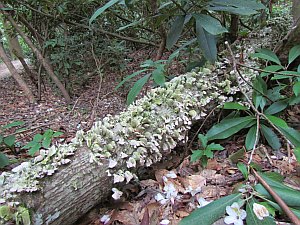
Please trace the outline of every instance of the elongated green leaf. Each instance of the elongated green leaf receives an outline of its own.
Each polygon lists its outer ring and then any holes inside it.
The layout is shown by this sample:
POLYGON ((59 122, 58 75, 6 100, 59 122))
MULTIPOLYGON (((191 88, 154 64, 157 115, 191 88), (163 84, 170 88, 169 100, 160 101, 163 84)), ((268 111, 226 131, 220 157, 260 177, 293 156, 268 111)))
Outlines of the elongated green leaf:
POLYGON ((281 145, 280 141, 278 137, 274 132, 273 130, 263 124, 261 124, 261 129, 262 133, 266 139, 269 145, 275 150, 279 150, 281 146, 281 145))
POLYGON ((180 221, 179 225, 200 225, 198 224, 205 225, 210 225, 223 216, 225 213, 226 206, 229 206, 235 202, 236 202, 241 198, 241 194, 239 193, 237 194, 233 194, 219 199, 214 201, 203 207, 195 210, 188 216, 184 218, 180 221))
POLYGON ((291 143, 297 147, 300 147, 300 132, 290 127, 286 128, 283 128, 279 127, 279 128, 284 135, 285 135, 287 139, 291 141, 291 143))
POLYGON ((277 187, 283 189, 288 189, 292 191, 295 190, 285 185, 281 182, 282 178, 277 175, 266 173, 258 172, 258 173, 267 183, 269 185, 273 187, 277 187))
POLYGON ((226 32, 228 32, 226 28, 222 26, 220 22, 216 19, 208 15, 202 14, 195 14, 193 15, 197 22, 198 23, 209 33, 213 35, 217 35, 226 32))
POLYGON ((181 15, 176 17, 167 36, 166 45, 167 49, 171 49, 178 40, 182 32, 184 26, 185 16, 186 15, 181 15))
POLYGON ((281 100, 283 101, 279 101, 275 102, 268 107, 264 112, 266 114, 272 115, 282 111, 283 110, 287 108, 288 104, 289 103, 285 100, 281 100))
POLYGON ((300 45, 297 45, 295 46, 289 51, 288 62, 290 64, 298 57, 300 56, 300 45))
POLYGON ((266 83, 261 77, 257 76, 255 80, 253 82, 253 86, 255 89, 252 96, 254 104, 256 108, 260 107, 263 111, 263 109, 266 103, 266 99, 265 98, 262 94, 266 94, 267 92, 267 85, 266 83))
POLYGON ((142 20, 135 21, 126 25, 121 27, 117 29, 117 31, 121 31, 126 29, 130 27, 132 27, 141 23, 145 21, 145 19, 140 19, 142 20))
POLYGON ((47 149, 48 147, 49 149, 52 139, 49 137, 48 137, 44 139, 42 143, 42 146, 47 149))
POLYGON ((234 134, 238 132, 242 129, 244 128, 250 123, 255 120, 256 120, 256 118, 252 116, 247 116, 245 117, 241 117, 237 118, 227 119, 222 120, 219 124, 214 125, 207 133, 206 136, 209 139, 207 140, 220 139, 224 139, 229 137, 234 134))
POLYGON ((0 152, 0 168, 4 168, 6 166, 10 164, 9 159, 4 153, 0 152))
POLYGON ((96 10, 92 16, 89 21, 89 24, 90 26, 92 22, 105 11, 105 10, 109 8, 120 1, 121 0, 111 0, 108 2, 103 6, 96 10))
POLYGON ((198 134, 198 138, 201 142, 202 147, 205 148, 207 147, 207 141, 208 143, 207 137, 202 134, 198 134))
POLYGON ((138 75, 148 70, 146 69, 142 69, 144 70, 140 70, 136 72, 135 72, 128 76, 123 79, 115 88, 115 90, 116 90, 122 86, 125 82, 138 75))
POLYGON ((265 9, 265 7, 262 3, 254 1, 244 0, 212 0, 210 3, 214 5, 232 6, 238 8, 250 8, 248 9, 258 10, 265 9))
POLYGON ((26 123, 23 121, 15 121, 13 122, 8 124, 2 127, 4 129, 8 129, 13 127, 20 126, 24 125, 26 123))
POLYGON ((300 92, 300 81, 296 82, 293 86, 293 91, 296 96, 298 96, 300 92))
POLYGON ((191 162, 194 162, 198 160, 203 156, 204 150, 196 150, 192 152, 191 158, 191 162))
POLYGON ((33 141, 37 142, 42 141, 42 140, 44 137, 44 136, 40 134, 36 134, 33 138, 33 141))
POLYGON ((266 217, 262 220, 258 219, 258 218, 255 214, 253 210, 253 204, 255 203, 253 199, 252 199, 247 203, 246 208, 247 215, 246 219, 246 223, 252 225, 274 225, 276 224, 274 220, 274 218, 270 217, 266 217))
POLYGON ((298 104, 300 103, 300 95, 296 96, 294 96, 290 97, 289 101, 289 105, 293 105, 298 104))
POLYGON ((239 103, 233 102, 226 102, 223 107, 224 109, 239 110, 247 110, 248 108, 244 106, 239 103))
POLYGON ((39 151, 41 147, 42 147, 40 143, 37 143, 29 149, 28 154, 32 156, 38 151, 39 151))
POLYGON ((296 71, 298 72, 294 71, 280 71, 281 74, 276 74, 270 79, 273 80, 286 79, 294 77, 298 77, 299 79, 300 73, 300 72, 296 71), (287 75, 284 75, 285 74, 287 75))
POLYGON ((259 75, 262 77, 268 76, 268 75, 273 73, 271 72, 276 72, 283 69, 284 67, 280 65, 270 65, 272 66, 268 66, 264 68, 265 71, 269 71, 267 72, 263 72, 259 75))
POLYGON ((248 177, 248 171, 247 167, 244 163, 240 162, 238 162, 237 165, 238 169, 240 170, 246 180, 248 177))
POLYGON ((34 146, 37 144, 35 143, 39 143, 35 141, 31 141, 29 142, 24 146, 20 149, 29 149, 34 146))
POLYGON ((127 99, 127 104, 129 105, 134 101, 136 97, 140 92, 143 87, 148 80, 151 75, 152 74, 148 74, 138 80, 131 89, 128 94, 127 99))
POLYGON ((255 10, 247 8, 238 8, 231 6, 211 6, 207 8, 210 10, 215 11, 221 11, 228 12, 233 14, 249 16, 255 14, 259 13, 255 10))
POLYGON ((252 55, 253 57, 257 57, 261 59, 265 59, 266 60, 271 61, 279 65, 281 65, 281 63, 279 59, 275 53, 268 49, 258 49, 257 52, 259 52, 252 55))
MULTIPOLYGON (((268 203, 282 214, 283 212, 280 206, 274 202, 270 201, 268 201, 268 203)), ((289 207, 292 212, 299 218, 300 218, 300 210, 299 210, 289 207)))
POLYGON ((160 68, 155 69, 152 73, 152 76, 155 83, 161 86, 164 86, 165 82, 165 77, 164 70, 160 68))
POLYGON ((3 141, 6 145, 10 147, 14 146, 16 139, 15 135, 10 135, 6 137, 3 139, 3 141))
MULTIPOLYGON (((271 187, 282 199, 288 206, 293 207, 300 207, 300 192, 296 190, 292 190, 285 188, 280 188, 272 186, 271 187)), ((260 184, 256 185, 255 186, 255 190, 259 192, 262 195, 271 200, 274 200, 267 190, 260 184)))
POLYGON ((196 24, 196 30, 197 40, 199 44, 201 50, 202 50, 204 57, 212 63, 214 63, 217 59, 217 53, 216 40, 215 36, 210 34, 206 31, 205 31, 197 19, 196 24))
POLYGON ((53 137, 58 137, 62 135, 63 133, 64 132, 57 131, 53 133, 53 137))
POLYGON ((0 146, 2 144, 3 140, 4 137, 0 134, 0 146))
POLYGON ((266 116, 272 123, 278 127, 284 128, 288 128, 288 126, 286 122, 282 119, 278 117, 270 115, 266 115, 266 116))
POLYGON ((208 145, 206 149, 207 150, 213 151, 220 150, 224 150, 224 147, 219 144, 212 143, 208 145))
MULTIPOLYGON (((249 150, 253 149, 255 142, 256 138, 257 126, 255 125, 251 127, 248 132, 246 136, 245 145, 247 150, 249 150)), ((258 134, 259 136, 259 133, 258 134)), ((259 138, 258 139, 259 141, 259 138)))

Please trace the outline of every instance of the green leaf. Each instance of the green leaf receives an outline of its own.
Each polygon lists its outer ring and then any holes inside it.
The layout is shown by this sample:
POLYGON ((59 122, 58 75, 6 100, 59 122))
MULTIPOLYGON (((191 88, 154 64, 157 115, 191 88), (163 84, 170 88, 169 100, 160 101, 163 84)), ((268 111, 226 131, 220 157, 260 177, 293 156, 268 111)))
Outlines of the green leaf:
POLYGON ((13 122, 8 124, 2 127, 4 129, 8 129, 13 127, 20 126, 24 125, 26 123, 23 121, 15 121, 13 122))
POLYGON ((39 142, 33 141, 28 142, 25 146, 24 146, 20 149, 28 149, 32 147, 38 143, 39 142))
POLYGON ((216 151, 219 150, 224 150, 224 147, 219 144, 212 143, 210 144, 206 147, 206 150, 216 151))
MULTIPOLYGON (((272 190, 277 193, 288 206, 293 207, 300 207, 300 192, 296 190, 292 190, 285 188, 280 188, 272 186, 271 185, 272 190)), ((269 193, 261 184, 257 184, 256 186, 255 184, 255 190, 268 199, 273 201, 274 200, 272 196, 269 193)))
POLYGON ((270 79, 272 80, 287 79, 294 77, 298 77, 300 76, 300 72, 292 71, 281 71, 280 73, 282 74, 276 74, 270 79), (287 75, 284 75, 285 74, 287 75))
POLYGON ((262 220, 259 220, 255 214, 253 210, 253 204, 255 203, 253 199, 252 199, 250 200, 249 200, 246 206, 246 211, 247 215, 246 219, 246 223, 250 225, 274 225, 276 224, 274 220, 274 218, 270 217, 266 217, 262 220))
POLYGON ((115 90, 116 90, 122 86, 125 82, 138 75, 148 70, 146 69, 142 69, 144 70, 140 70, 136 72, 135 72, 130 75, 126 77, 116 86, 115 90))
POLYGON ((268 143, 274 150, 278 150, 280 149, 281 145, 280 141, 278 137, 273 131, 273 130, 263 124, 261 124, 261 129, 262 133, 266 139, 268 143))
POLYGON ((300 81, 296 82, 293 86, 293 91, 296 97, 297 96, 298 96, 300 92, 300 81))
POLYGON ((14 215, 14 213, 12 207, 7 205, 1 205, 0 208, 0 218, 6 219, 7 221, 12 219, 14 215))
POLYGON ((239 103, 233 102, 226 102, 223 107, 224 109, 239 110, 248 110, 248 108, 244 106, 239 103))
MULTIPOLYGON (((274 202, 270 201, 268 201, 268 203, 282 214, 283 214, 283 211, 279 205, 274 202)), ((299 210, 289 207, 292 212, 299 218, 300 218, 300 210, 299 210)))
POLYGON ((265 115, 272 123, 278 127, 284 128, 288 128, 288 126, 286 122, 282 119, 278 117, 270 115, 265 115))
POLYGON ((43 135, 44 137, 42 138, 52 138, 52 136, 54 132, 52 129, 49 129, 45 131, 43 135))
POLYGON ((167 36, 166 43, 166 48, 170 50, 178 40, 182 32, 184 25, 185 19, 185 15, 181 15, 176 17, 167 36))
POLYGON ((211 34, 204 30, 199 21, 196 21, 196 34, 198 43, 203 53, 204 57, 212 63, 214 63, 217 59, 217 53, 216 40, 215 36, 211 34))
POLYGON ((42 143, 42 146, 47 149, 48 147, 49 149, 52 139, 51 137, 47 137, 45 138, 44 139, 42 143))
POLYGON ((283 101, 279 101, 275 102, 268 107, 264 112, 266 114, 272 115, 282 111, 283 110, 287 108, 288 104, 289 103, 285 100, 281 100, 283 101))
POLYGON ((251 56, 255 57, 259 57, 257 58, 263 59, 274 62, 275 63, 279 65, 281 65, 281 63, 279 59, 275 53, 268 49, 261 48, 263 49, 257 49, 257 52, 259 53, 255 53, 251 56))
POLYGON ((261 94, 266 94, 267 92, 267 85, 266 83, 261 77, 257 76, 255 80, 253 82, 253 88, 254 86, 255 90, 253 90, 253 92, 252 99, 253 97, 253 102, 256 108, 260 107, 263 111, 263 109, 266 103, 266 98, 261 94))
POLYGON ((2 144, 4 136, 3 137, 0 133, 0 146, 2 144))
POLYGON ((198 134, 198 138, 201 142, 203 148, 205 149, 207 146, 207 141, 208 143, 207 137, 202 134, 198 134))
POLYGON ((37 143, 29 149, 28 152, 29 155, 34 156, 35 153, 40 150, 41 146, 42 147, 40 143, 37 143))
POLYGON ((244 163, 238 162, 237 165, 238 169, 240 170, 246 180, 248 177, 248 171, 247 167, 244 163))
POLYGON ((259 2, 253 1, 248 1, 242 0, 244 1, 238 0, 212 0, 209 5, 211 5, 206 9, 216 11, 223 11, 228 12, 239 15, 249 15, 256 14, 259 12, 256 10, 265 9, 264 5, 259 2))
POLYGON ((34 134, 33 141, 38 142, 43 141, 41 140, 45 137, 44 136, 40 134, 36 134, 35 136, 34 134))
POLYGON ((165 82, 165 77, 164 70, 160 68, 155 69, 152 73, 152 76, 155 83, 161 86, 164 86, 165 82))
POLYGON ((216 19, 208 15, 202 14, 195 14, 193 15, 196 20, 197 24, 203 26, 201 27, 209 33, 213 35, 217 35, 226 32, 228 32, 226 28, 222 26, 220 22, 216 19))
POLYGON ((6 137, 3 139, 3 141, 8 147, 10 147, 14 146, 16 139, 15 135, 10 135, 6 137))
POLYGON ((219 124, 214 125, 207 133, 206 136, 208 140, 219 139, 224 139, 229 137, 238 132, 245 127, 254 120, 256 120, 256 118, 252 116, 247 116, 245 117, 241 117, 237 118, 227 119, 222 120, 219 124))
POLYGON ((295 145, 295 147, 300 147, 300 135, 299 131, 298 131, 294 129, 289 127, 287 128, 283 128, 279 127, 280 130, 293 145, 295 145))
POLYGON ((194 150, 196 151, 192 151, 191 160, 191 162, 194 162, 200 159, 203 155, 204 151, 202 150, 194 150))
POLYGON ((54 132, 52 137, 58 137, 62 135, 63 133, 64 132, 57 131, 55 132, 54 132))
POLYGON ((289 98, 289 105, 295 105, 300 103, 300 95, 296 96, 293 96, 289 98))
POLYGON ((18 207, 18 213, 20 214, 22 222, 22 224, 26 225, 30 225, 31 223, 30 214, 28 209, 24 207, 20 207, 22 206, 18 207))
POLYGON ((300 45, 297 45, 293 47, 289 52, 288 60, 288 64, 291 64, 296 58, 300 56, 300 45))
POLYGON ((5 153, 0 152, 0 167, 1 169, 10 164, 9 158, 4 154, 5 153))
POLYGON ((121 31, 126 29, 130 27, 132 27, 145 21, 145 19, 140 19, 142 20, 135 21, 128 24, 117 29, 117 31, 121 31))
MULTIPOLYGON (((211 150, 207 149, 205 149, 203 154, 206 156, 208 156, 206 157, 212 159, 213 157, 213 152, 211 150)), ((207 165, 206 163, 205 167, 207 165)))
POLYGON ((267 72, 263 72, 259 75, 262 77, 268 76, 269 75, 273 73, 271 72, 276 72, 280 70, 284 69, 284 67, 280 65, 270 65, 272 66, 268 66, 264 68, 265 71, 269 71, 267 72))
POLYGON ((294 153, 299 164, 300 162, 300 147, 298 147, 294 149, 294 153))
MULTIPOLYGON (((253 149, 256 138, 257 126, 255 125, 251 127, 248 132, 246 136, 245 145, 247 150, 249 150, 253 149)), ((258 141, 259 139, 259 138, 258 136, 258 141)), ((259 133, 257 134, 259 135, 259 133)))
POLYGON ((103 6, 96 10, 92 16, 89 21, 89 25, 91 25, 92 22, 99 16, 107 9, 120 1, 121 0, 111 0, 103 6))
POLYGON ((214 201, 203 207, 195 210, 188 216, 184 218, 180 221, 179 225, 187 225, 185 224, 192 225, 200 225, 198 224, 205 225, 210 225, 212 224, 224 215, 225 213, 226 206, 229 206, 235 202, 236 202, 241 198, 241 194, 239 193, 237 194, 233 194, 219 199, 214 201))
POLYGON ((127 99, 127 105, 129 105, 134 101, 136 97, 140 92, 143 87, 148 80, 151 75, 152 74, 148 74, 138 80, 131 89, 128 94, 127 99))
POLYGON ((278 187, 278 188, 294 190, 294 189, 291 188, 283 184, 282 182, 283 178, 278 175, 267 173, 258 172, 258 173, 263 179, 264 180, 268 183, 267 184, 273 187, 278 187))

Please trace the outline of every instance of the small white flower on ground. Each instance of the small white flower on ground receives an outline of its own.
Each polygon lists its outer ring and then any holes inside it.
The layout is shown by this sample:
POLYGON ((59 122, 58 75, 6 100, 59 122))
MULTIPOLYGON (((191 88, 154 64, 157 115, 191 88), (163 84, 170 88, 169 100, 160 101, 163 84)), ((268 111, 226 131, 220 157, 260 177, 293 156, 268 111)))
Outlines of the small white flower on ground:
POLYGON ((104 225, 108 223, 110 219, 110 216, 109 215, 106 215, 102 216, 100 220, 104 225))
POLYGON ((236 202, 231 205, 226 207, 226 213, 229 215, 224 218, 224 222, 227 224, 242 225, 243 225, 243 221, 246 217, 247 215, 245 210, 241 209, 237 202, 236 202))
POLYGON ((165 220, 160 221, 160 225, 167 225, 171 222, 167 219, 163 219, 165 220))
POLYGON ((163 189, 166 194, 166 198, 171 200, 171 201, 173 205, 176 197, 177 197, 178 193, 178 192, 175 187, 172 183, 167 183, 164 188, 165 189, 163 189))
POLYGON ((202 197, 201 197, 197 199, 199 205, 196 207, 199 208, 203 207, 207 205, 212 201, 207 201, 202 197))
POLYGON ((177 176, 174 171, 169 171, 168 175, 167 173, 166 176, 166 177, 171 178, 177 178, 177 176))
POLYGON ((159 194, 155 195, 155 200, 159 202, 161 202, 159 203, 163 205, 166 204, 168 202, 168 198, 167 200, 161 193, 157 193, 159 194))
POLYGON ((123 192, 119 191, 117 188, 112 188, 112 191, 115 193, 111 196, 116 200, 120 199, 121 195, 122 197, 123 192))
POLYGON ((136 160, 133 158, 131 157, 127 160, 126 165, 127 163, 127 168, 137 167, 136 166, 136 160))
POLYGON ((124 175, 125 175, 126 181, 126 183, 129 183, 132 178, 134 177, 132 173, 128 171, 126 171, 124 175))
POLYGON ((265 218, 263 217, 267 217, 269 216, 269 212, 266 207, 260 204, 254 203, 253 206, 253 210, 255 214, 259 220, 263 220, 265 218))

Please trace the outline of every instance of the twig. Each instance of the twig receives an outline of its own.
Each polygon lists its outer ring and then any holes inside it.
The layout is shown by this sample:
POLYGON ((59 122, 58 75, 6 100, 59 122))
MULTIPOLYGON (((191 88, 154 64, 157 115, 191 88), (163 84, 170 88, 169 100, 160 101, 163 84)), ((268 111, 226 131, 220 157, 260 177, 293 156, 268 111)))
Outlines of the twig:
POLYGON ((273 192, 273 190, 261 176, 252 168, 252 170, 255 176, 258 180, 270 194, 279 205, 285 213, 289 218, 293 224, 298 225, 300 225, 300 221, 298 217, 292 212, 286 204, 274 190, 273 192))
POLYGON ((294 74, 287 74, 283 72, 270 71, 257 68, 245 65, 246 64, 237 63, 237 65, 243 67, 255 70, 261 72, 271 73, 274 74, 283 75, 287 76, 300 77, 300 75, 294 74))
POLYGON ((259 133, 260 119, 259 115, 256 115, 257 123, 257 128, 255 136, 255 140, 252 151, 251 152, 250 157, 248 163, 249 166, 252 161, 255 150, 258 143, 259 137, 259 133))

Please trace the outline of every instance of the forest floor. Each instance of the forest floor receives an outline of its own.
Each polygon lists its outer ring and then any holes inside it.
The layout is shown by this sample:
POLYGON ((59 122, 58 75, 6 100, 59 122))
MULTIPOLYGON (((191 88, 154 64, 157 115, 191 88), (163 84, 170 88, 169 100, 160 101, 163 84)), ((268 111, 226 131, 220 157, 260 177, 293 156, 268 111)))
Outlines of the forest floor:
MULTIPOLYGON (((249 161, 250 153, 245 151, 244 146, 245 134, 240 134, 219 143, 226 149, 216 152, 213 159, 209 160, 207 168, 202 168, 199 162, 191 163, 189 156, 192 150, 197 150, 197 142, 192 143, 190 149, 185 146, 178 146, 175 153, 163 162, 153 166, 146 171, 141 171, 141 177, 146 178, 137 184, 127 184, 124 189, 127 198, 117 202, 110 199, 106 204, 96 207, 80 220, 78 224, 89 224, 100 225, 104 224, 104 214, 111 219, 105 224, 123 224, 128 225, 143 224, 163 224, 162 220, 169 220, 171 224, 177 224, 180 220, 202 204, 202 198, 209 202, 230 194, 245 180, 241 172, 237 168, 235 164, 239 161, 246 163, 249 161), (176 195, 172 201, 162 205, 157 199, 157 193, 163 193, 168 185, 174 186, 176 195), (188 188, 196 189, 200 191, 192 195, 184 190, 188 188)), ((99 120, 109 114, 117 114, 126 108, 125 102, 127 90, 114 91, 115 87, 122 78, 120 74, 106 74, 101 81, 97 76, 92 78, 87 86, 82 89, 71 105, 67 105, 56 92, 54 88, 46 84, 43 88, 42 100, 35 104, 29 104, 26 98, 13 79, 5 74, 5 70, 0 68, 0 76, 3 76, 0 82, 0 127, 13 121, 21 120, 25 122, 23 131, 18 133, 17 140, 18 145, 23 145, 32 139, 35 134, 42 133, 48 129, 64 132, 62 136, 55 139, 55 143, 68 143, 74 136, 77 130, 88 130, 94 121, 99 120), (100 98, 96 99, 98 91, 100 98)), ((253 156, 253 162, 261 166, 262 171, 279 172, 284 176, 286 182, 293 187, 300 189, 300 170, 297 166, 295 158, 289 155, 289 149, 284 147, 277 152, 272 151, 271 147, 260 145, 253 156)), ((10 159, 17 162, 7 167, 3 170, 9 170, 19 162, 30 158, 26 151, 15 147, 15 153, 6 148, 4 152, 8 155, 10 159)), ((288 116, 299 122, 299 118, 296 114, 300 112, 300 108, 297 106, 289 111, 288 116)), ((191 131, 190 137, 195 135, 197 128, 191 131)), ((255 178, 250 176, 248 182, 254 182, 255 178)), ((131 69, 137 68, 138 62, 131 69)), ((224 224, 223 219, 217 224, 224 224)), ((219 117, 216 113, 213 117, 219 117)), ((13 133, 16 130, 8 130, 13 133)))

